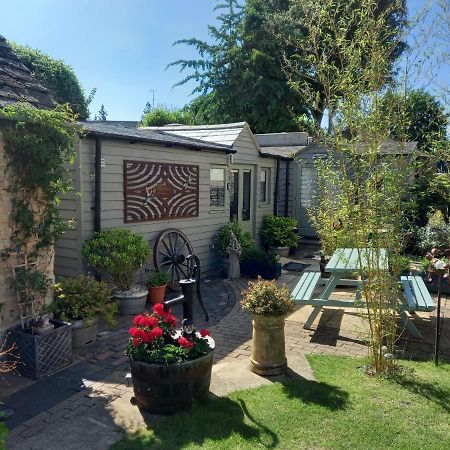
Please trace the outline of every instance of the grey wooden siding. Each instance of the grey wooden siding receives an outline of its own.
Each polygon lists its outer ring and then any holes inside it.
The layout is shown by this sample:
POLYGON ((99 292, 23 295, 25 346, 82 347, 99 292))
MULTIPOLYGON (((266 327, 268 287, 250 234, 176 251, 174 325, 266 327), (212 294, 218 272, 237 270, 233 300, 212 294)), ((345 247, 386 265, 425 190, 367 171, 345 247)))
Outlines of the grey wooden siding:
POLYGON ((293 217, 295 214, 295 184, 297 181, 295 167, 296 163, 293 161, 281 160, 279 162, 279 176, 278 195, 277 214, 280 216, 286 216, 293 217), (288 191, 288 200, 287 215, 286 213, 286 186, 288 191), (287 176, 287 171, 289 171, 289 179, 287 176))

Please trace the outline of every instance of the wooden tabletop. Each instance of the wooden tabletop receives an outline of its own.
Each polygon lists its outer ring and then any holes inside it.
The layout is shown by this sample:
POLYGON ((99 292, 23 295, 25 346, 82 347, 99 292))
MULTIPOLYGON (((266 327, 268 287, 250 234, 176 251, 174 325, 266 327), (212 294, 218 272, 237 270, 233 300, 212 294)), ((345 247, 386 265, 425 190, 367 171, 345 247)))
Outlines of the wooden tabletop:
POLYGON ((333 273, 339 272, 342 273, 353 273, 360 269, 360 261, 363 269, 370 268, 384 270, 388 270, 388 264, 387 253, 385 249, 363 248, 338 248, 335 252, 326 266, 325 271, 333 273))

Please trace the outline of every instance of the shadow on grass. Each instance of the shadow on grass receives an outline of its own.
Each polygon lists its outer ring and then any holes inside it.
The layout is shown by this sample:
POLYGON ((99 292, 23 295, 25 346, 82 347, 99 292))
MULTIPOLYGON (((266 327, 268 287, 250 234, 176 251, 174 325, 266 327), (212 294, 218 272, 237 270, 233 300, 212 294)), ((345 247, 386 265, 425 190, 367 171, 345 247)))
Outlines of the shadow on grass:
POLYGON ((183 412, 156 422, 150 418, 146 421, 151 431, 130 436, 113 447, 116 450, 125 450, 150 448, 155 449, 177 449, 184 448, 192 444, 200 446, 216 445, 219 449, 221 444, 228 449, 244 441, 248 444, 249 448, 277 448, 280 444, 277 432, 285 426, 272 415, 267 415, 271 408, 292 407, 286 404, 286 399, 297 399, 304 404, 315 404, 331 410, 345 409, 348 401, 348 394, 339 388, 324 383, 297 378, 280 383, 286 395, 280 395, 279 391, 267 391, 267 386, 257 393, 258 401, 252 400, 250 406, 245 398, 246 393, 234 395, 235 398, 213 396, 195 404, 192 411, 183 412))
POLYGON ((400 371, 389 376, 389 379, 399 385, 413 393, 421 396, 439 406, 447 412, 450 412, 450 390, 444 389, 433 383, 421 380, 416 376, 413 370, 409 370, 405 371, 400 371))
POLYGON ((301 377, 287 381, 282 383, 283 389, 289 398, 296 398, 307 404, 315 404, 324 407, 333 411, 347 408, 349 400, 349 394, 345 391, 336 386, 333 386, 326 383, 308 380, 301 377))

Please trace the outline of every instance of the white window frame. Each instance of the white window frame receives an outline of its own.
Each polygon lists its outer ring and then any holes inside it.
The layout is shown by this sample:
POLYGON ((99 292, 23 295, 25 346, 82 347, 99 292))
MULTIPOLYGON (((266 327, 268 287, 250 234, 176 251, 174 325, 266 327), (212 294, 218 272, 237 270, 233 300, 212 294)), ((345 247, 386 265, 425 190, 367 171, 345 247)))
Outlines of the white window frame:
POLYGON ((225 211, 227 203, 227 190, 228 192, 227 185, 227 169, 226 165, 212 165, 210 166, 209 175, 209 179, 210 201, 210 211, 214 212, 218 212, 225 211), (215 169, 223 170, 224 176, 223 184, 224 192, 224 202, 223 206, 219 206, 213 205, 211 203, 211 172, 214 168, 215 169))

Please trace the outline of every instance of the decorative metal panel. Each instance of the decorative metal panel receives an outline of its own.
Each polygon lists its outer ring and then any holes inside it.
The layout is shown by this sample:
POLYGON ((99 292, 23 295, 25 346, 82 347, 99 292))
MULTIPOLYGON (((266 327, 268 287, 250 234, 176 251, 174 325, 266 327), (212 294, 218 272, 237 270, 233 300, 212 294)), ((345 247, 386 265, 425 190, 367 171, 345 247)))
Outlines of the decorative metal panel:
POLYGON ((124 189, 125 193, 124 220, 127 223, 196 217, 199 215, 199 166, 168 163, 124 160, 124 189))

